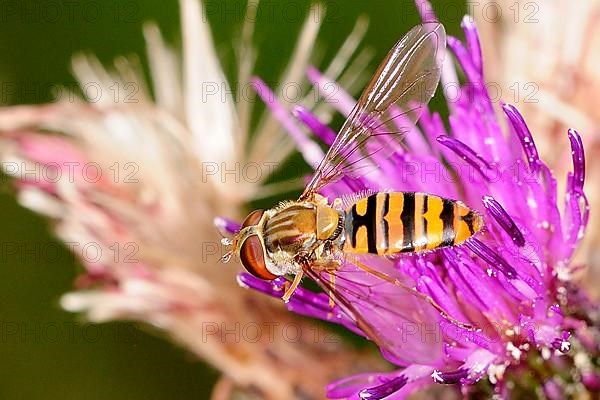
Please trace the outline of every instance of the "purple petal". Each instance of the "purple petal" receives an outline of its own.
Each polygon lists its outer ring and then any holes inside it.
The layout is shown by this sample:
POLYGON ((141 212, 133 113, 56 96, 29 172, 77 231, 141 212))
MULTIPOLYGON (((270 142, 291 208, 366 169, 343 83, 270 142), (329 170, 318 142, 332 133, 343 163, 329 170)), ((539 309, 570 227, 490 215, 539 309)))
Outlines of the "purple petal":
POLYGON ((311 83, 319 89, 319 93, 323 95, 326 101, 333 107, 346 116, 348 116, 356 103, 353 97, 349 94, 335 82, 324 76, 318 69, 313 66, 309 66, 307 70, 307 76, 311 83))
POLYGON ((480 241, 474 238, 471 238, 465 242, 465 245, 485 261, 492 267, 495 269, 498 269, 505 275, 509 278, 516 278, 517 274, 516 270, 511 266, 507 264, 505 260, 504 260, 495 252, 480 241))
POLYGON ((362 390, 359 395, 361 399, 378 400, 382 399, 396 392, 406 385, 408 380, 405 376, 401 375, 377 386, 362 390))
POLYGON ((469 147, 460 141, 447 136, 438 136, 437 139, 438 142, 451 150, 455 153, 462 159, 472 165, 483 177, 487 177, 484 171, 490 169, 490 165, 480 156, 476 153, 469 147))
POLYGON ((515 223, 510 216, 494 198, 490 196, 483 196, 483 203, 486 208, 494 218, 498 224, 502 227, 515 243, 517 246, 521 247, 525 245, 525 240, 521 232, 515 223))
POLYGON ((584 372, 582 375, 582 382, 588 390, 589 390, 596 393, 600 392, 600 374, 596 373, 588 372, 584 372))
POLYGON ((287 281, 284 277, 279 277, 272 281, 268 281, 257 278, 246 272, 242 272, 237 275, 238 282, 240 286, 250 288, 258 291, 273 297, 281 298, 284 293, 284 288, 287 281))
POLYGON ((259 78, 255 77, 252 81, 253 86, 259 96, 263 101, 268 106, 275 117, 282 125, 295 143, 307 163, 312 167, 316 167, 324 156, 323 152, 319 146, 307 137, 305 133, 296 125, 291 115, 279 101, 274 94, 264 82, 259 78))
POLYGON ((240 230, 241 225, 233 220, 228 219, 224 217, 214 217, 213 223, 218 230, 224 234, 228 234, 232 235, 236 233, 240 230))
MULTIPOLYGON (((339 324, 359 335, 365 337, 365 335, 355 324, 354 320, 351 318, 337 306, 331 307, 328 296, 323 293, 317 294, 301 287, 298 287, 286 305, 289 310, 301 315, 339 324)), ((243 272, 238 275, 238 281, 241 286, 255 290, 272 297, 280 299, 285 292, 285 286, 287 282, 286 278, 280 277, 272 281, 268 281, 257 278, 247 273, 243 272)))
POLYGON ((439 374, 440 381, 436 383, 448 384, 454 384, 461 383, 461 381, 467 378, 469 373, 468 369, 458 369, 458 370, 447 372, 443 372, 439 374))
POLYGON ((503 109, 519 138, 527 159, 530 169, 533 173, 537 173, 539 169, 540 160, 533 138, 522 116, 514 106, 508 104, 504 104, 503 109))
POLYGON ((335 399, 342 398, 348 398, 368 386, 373 384, 373 382, 379 379, 382 374, 380 373, 363 373, 346 377, 330 383, 326 387, 326 392, 327 398, 335 399))
MULTIPOLYGON (((481 75, 478 69, 473 63, 472 57, 468 50, 464 47, 460 40, 452 36, 448 36, 447 41, 448 47, 451 49, 460 65, 467 78, 472 86, 469 88, 475 88, 475 85, 483 86, 483 82, 481 80, 481 75)), ((481 91, 481 88, 477 89, 481 91)))
POLYGON ((465 34, 468 49, 471 55, 471 59, 475 68, 476 68, 479 75, 483 77, 483 64, 481 47, 479 39, 479 35, 473 19, 471 16, 466 15, 462 20, 461 25, 465 34))
POLYGON ((573 164, 574 170, 573 174, 572 191, 579 192, 583 190, 585 175, 585 159, 583 143, 581 138, 577 131, 570 129, 568 131, 568 136, 571 144, 573 164))
POLYGON ((320 139, 329 146, 331 146, 337 134, 326 125, 321 122, 311 111, 306 108, 302 106, 298 106, 294 108, 293 113, 298 119, 320 139))
POLYGON ((422 22, 437 22, 437 17, 429 1, 425 0, 415 0, 415 4, 417 8, 421 18, 422 22))
POLYGON ((556 380, 552 378, 545 380, 543 386, 543 390, 545 397, 549 400, 562 400, 566 398, 564 391, 556 380))

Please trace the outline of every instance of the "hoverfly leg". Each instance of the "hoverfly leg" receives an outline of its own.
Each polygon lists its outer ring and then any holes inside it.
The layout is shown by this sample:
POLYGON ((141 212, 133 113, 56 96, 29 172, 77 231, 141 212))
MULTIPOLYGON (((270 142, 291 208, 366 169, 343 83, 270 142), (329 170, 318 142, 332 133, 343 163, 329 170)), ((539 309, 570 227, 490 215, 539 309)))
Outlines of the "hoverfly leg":
POLYGON ((335 276, 334 272, 341 266, 341 260, 315 260, 312 265, 313 265, 313 270, 324 270, 329 273, 330 288, 332 288, 328 290, 329 301, 329 305, 332 310, 335 306, 335 300, 334 296, 335 284, 335 276))
POLYGON ((291 297, 299 285, 302 279, 303 275, 303 271, 300 271, 299 273, 295 275, 293 282, 288 286, 282 298, 285 303, 288 303, 291 297))
POLYGON ((420 297, 438 311, 443 318, 457 326, 469 330, 474 330, 473 326, 467 323, 462 322, 456 319, 451 316, 430 296, 422 293, 418 291, 414 288, 409 287, 395 278, 394 283, 395 285, 399 286, 411 291, 416 295, 420 297))
POLYGON ((335 306, 334 299, 333 289, 335 289, 335 275, 330 273, 329 275, 330 281, 330 283, 332 290, 329 290, 329 305, 332 310, 335 306))
POLYGON ((468 330, 472 330, 474 329, 472 325, 459 321, 451 316, 431 297, 416 290, 416 288, 409 286, 397 279, 390 277, 387 275, 371 268, 357 259, 353 259, 351 262, 363 270, 389 282, 410 292, 419 297, 428 303, 439 312, 442 317, 455 325, 468 330))

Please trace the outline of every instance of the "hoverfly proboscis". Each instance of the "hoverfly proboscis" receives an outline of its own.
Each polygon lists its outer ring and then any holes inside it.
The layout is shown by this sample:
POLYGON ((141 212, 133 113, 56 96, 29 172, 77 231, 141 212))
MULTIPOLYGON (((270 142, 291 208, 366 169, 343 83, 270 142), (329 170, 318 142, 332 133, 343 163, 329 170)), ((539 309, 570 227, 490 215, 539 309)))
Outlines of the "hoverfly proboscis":
POLYGON ((356 322, 357 326, 385 352, 403 362, 426 362, 439 354, 442 345, 408 340, 403 349, 398 349, 398 335, 410 324, 428 323, 440 315, 458 326, 469 327, 450 316, 430 297, 405 284, 388 258, 404 253, 415 253, 460 244, 484 227, 481 216, 461 202, 425 193, 383 191, 347 199, 335 199, 330 202, 318 192, 344 176, 359 177, 367 170, 377 166, 372 156, 390 157, 402 142, 404 134, 415 124, 437 88, 440 78, 446 43, 445 29, 438 23, 425 23, 415 27, 397 42, 382 62, 298 200, 285 202, 269 210, 257 210, 248 215, 239 231, 230 242, 233 247, 230 253, 236 254, 247 271, 261 279, 272 280, 280 276, 295 275, 282 297, 287 302, 305 275, 319 284, 336 304, 356 322), (372 294, 377 292, 378 300, 373 300, 372 294))

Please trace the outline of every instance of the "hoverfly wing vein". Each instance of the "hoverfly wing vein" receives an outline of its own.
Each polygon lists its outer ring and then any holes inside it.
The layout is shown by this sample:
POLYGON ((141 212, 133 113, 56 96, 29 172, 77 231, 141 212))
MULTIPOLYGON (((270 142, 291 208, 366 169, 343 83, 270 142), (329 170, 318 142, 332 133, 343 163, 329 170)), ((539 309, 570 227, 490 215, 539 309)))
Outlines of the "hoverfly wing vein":
POLYGON ((321 268, 315 269, 308 264, 303 267, 304 272, 335 300, 334 301, 347 316, 354 320, 358 328, 384 351, 399 360, 417 362, 425 362, 441 353, 441 342, 429 340, 423 343, 421 332, 415 333, 432 326, 436 317, 433 307, 404 285, 397 285, 395 279, 373 267, 363 268, 350 259, 337 268, 325 269, 321 268), (330 274, 335 275, 335 285, 331 284, 330 274), (383 296, 381 299, 373 296, 383 296))
POLYGON ((358 170, 365 172, 361 164, 373 167, 378 164, 368 157, 359 157, 364 152, 371 156, 376 153, 382 157, 390 156, 399 149, 405 132, 411 129, 435 91, 439 80, 446 40, 443 26, 438 23, 425 23, 414 28, 393 47, 379 67, 344 124, 329 150, 317 168, 311 180, 300 197, 300 201, 307 199, 325 186, 345 175, 355 177, 358 170), (381 129, 395 121, 396 129, 381 129))

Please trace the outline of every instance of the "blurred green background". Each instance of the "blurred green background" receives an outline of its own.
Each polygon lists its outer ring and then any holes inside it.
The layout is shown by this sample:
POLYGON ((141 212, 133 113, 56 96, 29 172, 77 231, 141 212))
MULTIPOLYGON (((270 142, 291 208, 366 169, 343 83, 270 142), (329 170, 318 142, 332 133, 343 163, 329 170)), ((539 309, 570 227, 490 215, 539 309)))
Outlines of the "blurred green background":
MULTIPOLYGON (((207 398, 218 374, 193 356, 148 329, 125 322, 89 326, 78 317, 59 309, 58 300, 62 294, 70 290, 80 268, 61 244, 53 239, 46 221, 17 205, 10 191, 10 182, 3 178, 0 213, 0 372, 0 399, 136 399, 207 398), (50 254, 38 251, 53 248, 50 254)), ((50 88, 55 84, 73 85, 74 80, 70 73, 70 55, 81 51, 95 54, 107 65, 118 55, 138 54, 146 66, 142 26, 145 21, 157 21, 167 41, 176 46, 181 42, 179 28, 179 3, 175 0, 119 1, 115 0, 75 1, 3 0, 0 5, 0 105, 51 102, 50 88)), ((317 43, 327 61, 341 44, 360 15, 367 15, 371 22, 364 44, 376 51, 372 69, 398 38, 420 20, 411 0, 323 0, 328 11, 317 43)), ((274 85, 290 53, 310 2, 301 0, 262 0, 261 5, 266 11, 257 19, 255 44, 258 49, 257 74, 274 85)), ((234 72, 232 42, 240 29, 245 1, 213 0, 210 5, 209 19, 224 68, 230 76, 234 72)), ((434 5, 450 34, 459 34, 459 21, 466 11, 464 1, 444 1, 434 5)))

